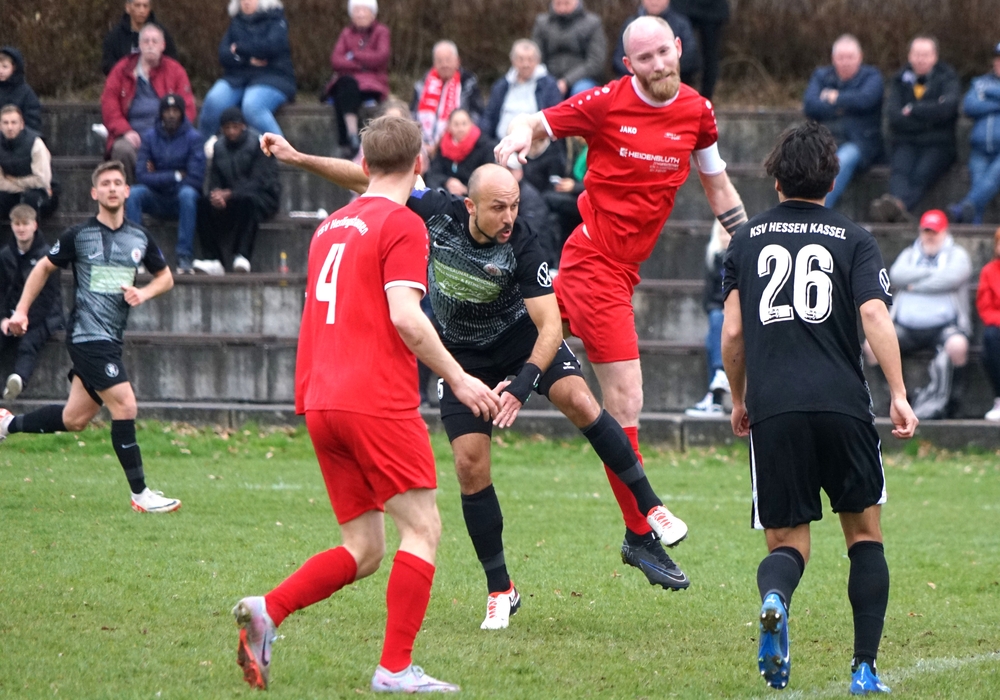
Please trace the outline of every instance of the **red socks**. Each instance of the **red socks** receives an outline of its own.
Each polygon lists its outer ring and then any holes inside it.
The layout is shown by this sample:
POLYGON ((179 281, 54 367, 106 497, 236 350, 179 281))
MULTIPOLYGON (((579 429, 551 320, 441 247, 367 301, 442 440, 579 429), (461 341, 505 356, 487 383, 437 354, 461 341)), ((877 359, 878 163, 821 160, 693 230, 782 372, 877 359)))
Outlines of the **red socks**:
MULTIPOLYGON (((621 510, 627 528, 638 535, 644 535, 652 531, 646 519, 645 515, 640 512, 637 506, 636 499, 630 490, 606 464, 605 469, 610 485, 621 510)), ((639 450, 638 437, 638 428, 635 426, 623 427, 623 430, 627 436, 641 464, 644 462, 639 450)))
POLYGON ((354 581, 357 573, 357 565, 353 557, 345 547, 341 546, 317 554, 306 561, 302 566, 265 597, 266 609, 276 627, 290 614, 327 598, 337 591, 354 581))
POLYGON ((410 666, 414 640, 421 627, 428 604, 435 570, 433 565, 406 551, 397 551, 389 578, 386 592, 387 612, 386 631, 380 665, 390 672, 396 673, 410 666))

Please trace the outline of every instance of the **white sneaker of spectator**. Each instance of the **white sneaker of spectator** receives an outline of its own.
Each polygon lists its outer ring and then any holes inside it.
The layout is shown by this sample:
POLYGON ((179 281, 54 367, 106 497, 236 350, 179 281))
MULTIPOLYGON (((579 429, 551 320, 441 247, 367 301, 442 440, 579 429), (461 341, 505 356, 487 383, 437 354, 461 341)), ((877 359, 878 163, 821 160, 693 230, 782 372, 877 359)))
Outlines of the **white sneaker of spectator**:
POLYGON ((713 391, 721 389, 727 393, 731 393, 729 381, 725 371, 721 369, 717 369, 709 386, 709 390, 713 391))
POLYGON ((708 392, 702 400, 695 404, 695 406, 685 410, 685 415, 692 417, 721 417, 724 415, 722 405, 714 402, 713 392, 708 392))
POLYGON ((993 408, 984 415, 985 419, 991 421, 996 421, 1000 422, 1000 397, 995 398, 993 408))
POLYGON ((196 260, 193 263, 193 267, 196 273, 201 273, 213 276, 223 276, 225 272, 223 264, 217 260, 196 260))
POLYGON ((238 272, 249 273, 251 269, 250 261, 241 255, 235 255, 233 262, 233 271, 238 272))

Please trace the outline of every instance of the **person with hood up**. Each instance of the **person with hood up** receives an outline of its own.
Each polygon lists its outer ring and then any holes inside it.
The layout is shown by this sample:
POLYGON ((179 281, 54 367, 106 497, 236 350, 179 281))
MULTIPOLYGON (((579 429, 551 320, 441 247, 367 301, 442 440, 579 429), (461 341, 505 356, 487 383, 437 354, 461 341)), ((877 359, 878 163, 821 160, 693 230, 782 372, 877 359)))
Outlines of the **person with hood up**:
POLYGON ((157 219, 179 220, 176 251, 178 275, 193 273, 193 247, 197 207, 205 172, 204 139, 185 118, 185 100, 181 95, 169 94, 161 99, 158 124, 143 135, 136 166, 136 185, 132 188, 126 204, 126 217, 134 223, 141 224, 144 211, 157 219))
POLYGON ((224 74, 205 95, 199 127, 206 140, 219 131, 221 113, 228 107, 239 105, 249 125, 259 132, 283 134, 273 114, 282 105, 295 98, 296 83, 291 56, 287 22, 281 0, 230 0, 227 10, 232 20, 220 43, 218 53, 224 74))
POLYGON ((108 75, 118 61, 123 58, 140 52, 139 35, 142 29, 148 24, 160 26, 163 32, 165 43, 165 54, 174 60, 178 59, 177 48, 171 35, 158 21, 152 9, 152 0, 126 0, 123 14, 119 23, 113 27, 105 37, 103 43, 101 68, 104 75, 108 75))
POLYGON ((41 108, 39 100, 32 88, 27 83, 25 77, 25 63, 22 55, 19 50, 11 46, 0 47, 0 107, 12 104, 19 108, 27 127, 40 133, 42 127, 41 118, 41 108))

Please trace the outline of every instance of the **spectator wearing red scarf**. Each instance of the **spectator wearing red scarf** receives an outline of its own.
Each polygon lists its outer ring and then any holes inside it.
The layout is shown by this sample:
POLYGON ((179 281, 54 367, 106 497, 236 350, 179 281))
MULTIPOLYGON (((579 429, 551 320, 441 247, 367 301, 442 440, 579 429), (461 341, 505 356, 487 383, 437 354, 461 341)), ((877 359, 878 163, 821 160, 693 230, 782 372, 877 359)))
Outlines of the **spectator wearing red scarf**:
POLYGON ((429 188, 444 188, 452 194, 462 196, 468 193, 467 185, 472 172, 482 165, 494 162, 493 148, 495 143, 473 123, 468 112, 463 109, 457 109, 452 111, 448 121, 447 131, 442 138, 438 152, 431 162, 425 181, 429 188))
POLYGON ((451 112, 456 109, 466 110, 474 123, 478 123, 484 110, 482 97, 476 76, 462 68, 457 46, 452 41, 442 40, 435 44, 432 52, 433 64, 423 80, 416 82, 414 97, 410 106, 415 119, 420 123, 424 142, 433 154, 446 130, 451 112))
POLYGON ((983 324, 983 356, 982 360, 993 387, 995 398, 993 408, 984 416, 987 420, 1000 421, 1000 228, 994 233, 994 259, 982 268, 976 295, 976 307, 983 324))

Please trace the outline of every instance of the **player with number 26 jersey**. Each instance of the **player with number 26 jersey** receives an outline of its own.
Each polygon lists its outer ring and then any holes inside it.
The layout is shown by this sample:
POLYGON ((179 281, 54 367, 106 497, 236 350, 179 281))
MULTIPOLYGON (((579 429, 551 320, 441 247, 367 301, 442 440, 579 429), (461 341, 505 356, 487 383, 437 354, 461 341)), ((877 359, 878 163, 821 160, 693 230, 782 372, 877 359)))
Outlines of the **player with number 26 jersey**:
POLYGON ((747 356, 747 411, 752 425, 777 414, 795 411, 826 411, 847 414, 868 422, 872 420, 870 395, 862 370, 857 308, 866 301, 877 298, 890 305, 889 282, 876 241, 868 231, 826 207, 801 200, 787 200, 741 226, 731 240, 725 265, 724 294, 739 290, 745 343, 757 351, 747 356))
POLYGON ((299 340, 296 371, 296 413, 315 410, 342 410, 389 418, 410 412, 416 417, 419 404, 416 358, 404 343, 390 320, 386 289, 396 286, 412 287, 426 292, 428 245, 427 230, 419 215, 380 196, 363 196, 326 219, 315 231, 310 247, 307 287, 299 340))

